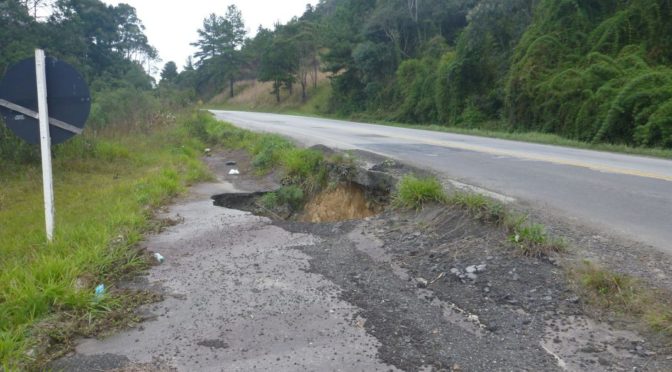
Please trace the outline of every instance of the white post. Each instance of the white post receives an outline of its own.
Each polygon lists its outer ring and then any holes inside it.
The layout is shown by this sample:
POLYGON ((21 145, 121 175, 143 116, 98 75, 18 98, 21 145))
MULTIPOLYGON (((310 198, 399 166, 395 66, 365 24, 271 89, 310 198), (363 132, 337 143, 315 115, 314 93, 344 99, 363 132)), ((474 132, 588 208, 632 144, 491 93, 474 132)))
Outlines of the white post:
POLYGON ((54 227, 54 201, 52 171, 51 144, 47 95, 45 56, 44 50, 36 49, 35 54, 35 59, 38 106, 40 131, 43 183, 45 211, 46 229, 46 235, 49 242, 53 241, 54 227))

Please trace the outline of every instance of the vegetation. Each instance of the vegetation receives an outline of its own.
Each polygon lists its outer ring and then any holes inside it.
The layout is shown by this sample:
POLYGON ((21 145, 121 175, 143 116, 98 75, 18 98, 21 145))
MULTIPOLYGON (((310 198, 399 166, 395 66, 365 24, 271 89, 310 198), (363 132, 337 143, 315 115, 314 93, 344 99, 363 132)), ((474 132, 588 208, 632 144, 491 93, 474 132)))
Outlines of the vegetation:
POLYGON ((588 305, 592 306, 598 311, 611 317, 616 316, 630 321, 634 319, 637 324, 647 327, 669 338, 672 337, 672 305, 669 293, 653 289, 641 282, 629 276, 609 271, 585 261, 580 267, 573 269, 570 275, 588 305))
POLYGON ((527 216, 521 215, 508 209, 502 204, 480 194, 473 193, 455 192, 447 195, 440 181, 434 177, 418 178, 412 175, 406 175, 399 181, 392 203, 399 208, 420 210, 429 203, 435 203, 453 206, 464 209, 473 217, 483 222, 503 227, 509 235, 508 239, 510 244, 522 255, 530 257, 546 257, 565 250, 565 242, 551 236, 546 232, 544 225, 529 222, 527 216))
POLYGON ((667 1, 653 0, 590 2, 571 0, 474 0, 380 1, 324 0, 285 25, 277 25, 274 30, 260 29, 255 37, 246 40, 241 47, 240 78, 273 82, 272 92, 279 103, 284 89, 291 94, 295 83, 301 83, 303 100, 307 100, 305 88, 318 67, 330 74, 331 92, 328 103, 320 108, 321 113, 465 129, 477 129, 494 132, 550 134, 579 143, 672 149, 672 123, 669 119, 672 105, 672 29, 668 20, 672 14, 672 7, 667 1))
POLYGON ((393 199, 393 205, 400 208, 413 209, 419 210, 429 203, 442 203, 446 201, 447 197, 444 191, 443 186, 437 179, 432 177, 422 178, 418 178, 412 175, 406 175, 398 183, 396 192, 393 199))

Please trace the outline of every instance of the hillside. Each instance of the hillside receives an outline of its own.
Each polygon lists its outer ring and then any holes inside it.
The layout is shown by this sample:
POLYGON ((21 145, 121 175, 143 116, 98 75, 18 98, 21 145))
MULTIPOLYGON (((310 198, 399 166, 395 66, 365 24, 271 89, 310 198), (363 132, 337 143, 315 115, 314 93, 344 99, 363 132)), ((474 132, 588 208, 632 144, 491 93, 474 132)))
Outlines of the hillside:
POLYGON ((269 82, 262 82, 252 79, 236 82, 234 86, 234 97, 230 97, 228 90, 221 93, 213 97, 208 103, 209 106, 241 110, 274 111, 290 112, 295 111, 300 111, 306 113, 318 114, 326 112, 331 89, 327 74, 319 72, 316 87, 311 87, 307 89, 307 99, 303 102, 300 91, 294 90, 291 93, 285 89, 281 95, 281 100, 278 104, 273 94, 273 84, 269 82))

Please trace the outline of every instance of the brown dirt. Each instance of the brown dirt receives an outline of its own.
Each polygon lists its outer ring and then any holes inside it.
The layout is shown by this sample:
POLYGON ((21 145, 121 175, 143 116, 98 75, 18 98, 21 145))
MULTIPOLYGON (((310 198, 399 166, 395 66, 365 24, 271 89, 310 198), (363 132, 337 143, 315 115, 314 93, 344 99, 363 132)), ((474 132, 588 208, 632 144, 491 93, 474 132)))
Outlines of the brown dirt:
POLYGON ((314 223, 344 221, 348 220, 361 219, 375 215, 377 212, 370 202, 368 202, 363 189, 355 184, 342 184, 332 188, 328 188, 317 195, 304 207, 304 212, 300 218, 301 222, 310 222, 314 223))

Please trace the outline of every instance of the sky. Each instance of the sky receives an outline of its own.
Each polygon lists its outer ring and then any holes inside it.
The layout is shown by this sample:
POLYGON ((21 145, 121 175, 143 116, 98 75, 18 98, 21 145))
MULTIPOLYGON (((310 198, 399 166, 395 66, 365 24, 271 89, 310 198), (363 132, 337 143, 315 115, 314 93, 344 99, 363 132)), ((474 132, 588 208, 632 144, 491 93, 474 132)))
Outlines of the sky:
POLYGON ((234 1, 190 0, 185 1, 127 0, 120 1, 110 0, 104 0, 105 3, 116 5, 120 3, 126 3, 136 8, 137 13, 146 28, 145 32, 151 45, 158 49, 161 60, 159 68, 169 61, 174 61, 180 71, 189 56, 194 54, 195 49, 189 44, 198 40, 197 30, 202 27, 203 19, 211 13, 223 16, 229 4, 235 4, 242 13, 246 28, 249 36, 253 36, 260 24, 269 29, 277 22, 285 23, 293 17, 302 15, 308 3, 315 5, 318 0, 240 0, 234 1))

